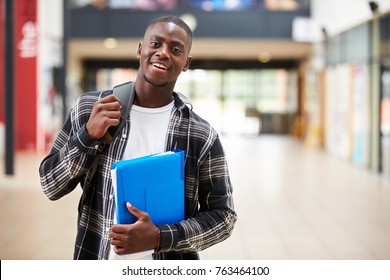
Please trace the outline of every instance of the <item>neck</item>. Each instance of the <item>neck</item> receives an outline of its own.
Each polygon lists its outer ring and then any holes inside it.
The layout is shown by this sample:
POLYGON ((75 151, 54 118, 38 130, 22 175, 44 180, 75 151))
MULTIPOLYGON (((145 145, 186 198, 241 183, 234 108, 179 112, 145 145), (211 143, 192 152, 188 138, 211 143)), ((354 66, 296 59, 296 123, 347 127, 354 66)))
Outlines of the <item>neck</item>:
POLYGON ((161 87, 154 86, 148 83, 136 82, 135 87, 135 91, 134 104, 142 107, 149 108, 157 108, 162 107, 172 102, 173 98, 173 87, 168 85, 161 87))

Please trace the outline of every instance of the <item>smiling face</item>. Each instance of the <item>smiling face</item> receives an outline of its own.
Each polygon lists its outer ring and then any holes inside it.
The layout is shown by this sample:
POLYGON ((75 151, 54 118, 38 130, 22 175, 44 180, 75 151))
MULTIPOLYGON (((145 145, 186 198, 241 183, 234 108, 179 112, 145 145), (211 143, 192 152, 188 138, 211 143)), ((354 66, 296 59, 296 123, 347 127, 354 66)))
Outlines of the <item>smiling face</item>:
POLYGON ((140 43, 138 48, 137 57, 140 62, 139 74, 140 82, 145 82, 157 87, 162 87, 167 86, 173 90, 173 88, 180 73, 187 70, 191 61, 189 54, 191 47, 191 39, 183 29, 177 25, 171 22, 158 22, 148 27, 146 31, 143 42, 140 43))

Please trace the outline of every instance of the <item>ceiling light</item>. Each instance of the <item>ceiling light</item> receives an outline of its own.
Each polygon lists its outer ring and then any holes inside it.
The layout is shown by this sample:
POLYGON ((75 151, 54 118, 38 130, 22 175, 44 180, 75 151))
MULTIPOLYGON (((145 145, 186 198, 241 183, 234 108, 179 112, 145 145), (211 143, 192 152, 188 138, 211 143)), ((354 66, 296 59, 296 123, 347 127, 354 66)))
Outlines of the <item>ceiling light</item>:
POLYGON ((262 63, 268 63, 271 59, 271 57, 270 53, 266 52, 261 52, 258 56, 258 61, 260 61, 262 63))
POLYGON ((197 26, 197 20, 195 16, 191 14, 183 14, 183 15, 179 17, 189 26, 192 31, 193 32, 194 32, 197 26))
POLYGON ((117 47, 118 43, 118 41, 114 38, 106 38, 103 43, 103 46, 108 49, 113 49, 117 47))

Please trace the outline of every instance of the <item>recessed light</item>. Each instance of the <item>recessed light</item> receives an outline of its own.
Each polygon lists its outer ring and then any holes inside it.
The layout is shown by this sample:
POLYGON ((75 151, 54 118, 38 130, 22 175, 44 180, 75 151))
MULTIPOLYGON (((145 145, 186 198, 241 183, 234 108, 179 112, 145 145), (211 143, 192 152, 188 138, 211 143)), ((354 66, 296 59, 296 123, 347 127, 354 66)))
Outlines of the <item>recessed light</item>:
POLYGON ((271 55, 267 52, 261 52, 258 56, 258 60, 262 63, 268 63, 271 59, 271 55))
POLYGON ((103 43, 103 46, 108 49, 113 49, 117 47, 118 43, 118 41, 114 38, 106 38, 103 43))

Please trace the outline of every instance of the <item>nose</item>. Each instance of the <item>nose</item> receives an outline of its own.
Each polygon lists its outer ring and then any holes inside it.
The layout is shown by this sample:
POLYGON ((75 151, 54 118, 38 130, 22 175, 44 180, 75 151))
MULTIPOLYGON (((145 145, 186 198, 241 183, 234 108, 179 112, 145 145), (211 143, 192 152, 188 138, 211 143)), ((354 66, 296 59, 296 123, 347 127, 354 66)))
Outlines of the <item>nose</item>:
POLYGON ((164 44, 165 45, 161 45, 161 46, 158 50, 157 54, 160 58, 164 57, 168 57, 169 53, 169 51, 168 46, 164 44))

